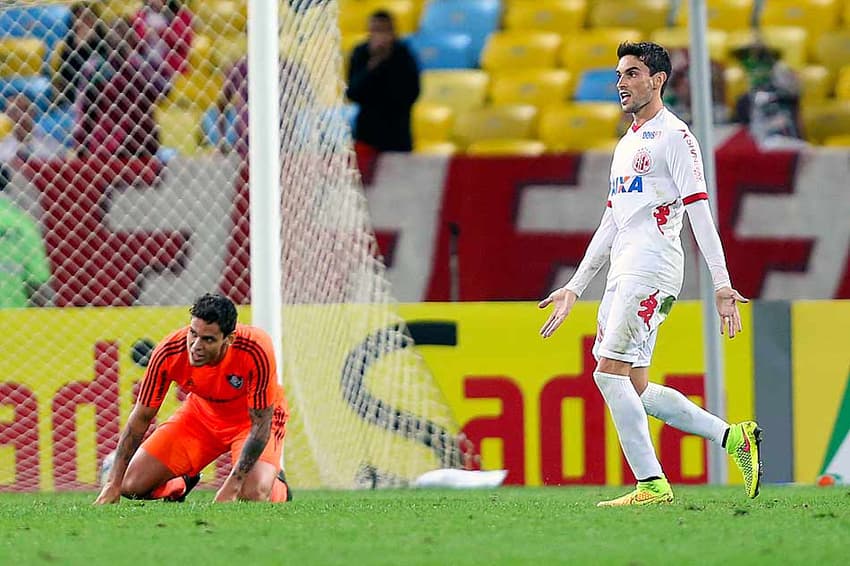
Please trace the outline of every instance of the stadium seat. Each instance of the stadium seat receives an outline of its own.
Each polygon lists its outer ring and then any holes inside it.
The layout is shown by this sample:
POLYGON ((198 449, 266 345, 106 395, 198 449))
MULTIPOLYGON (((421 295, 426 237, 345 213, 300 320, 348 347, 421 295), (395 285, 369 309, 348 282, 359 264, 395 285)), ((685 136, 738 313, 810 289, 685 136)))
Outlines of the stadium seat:
POLYGON ((839 100, 850 101, 850 63, 848 65, 840 69, 837 75, 835 85, 835 97, 839 100))
POLYGON ((724 69, 725 104, 731 115, 734 115, 738 99, 749 90, 749 79, 743 68, 738 65, 730 65, 724 69))
POLYGON ((472 45, 471 38, 468 34, 454 33, 443 33, 435 32, 425 33, 421 32, 408 36, 405 40, 416 56, 421 70, 440 69, 466 69, 476 67, 476 57, 472 52, 472 45))
POLYGON ((344 0, 339 3, 339 15, 340 28, 343 33, 367 33, 369 17, 375 12, 381 10, 387 11, 392 14, 396 33, 400 35, 404 35, 413 32, 416 28, 416 7, 412 0, 344 0))
POLYGON ((729 32, 727 40, 727 44, 730 54, 737 48, 752 44, 760 37, 764 44, 779 51, 781 59, 789 66, 795 69, 799 69, 805 65, 807 60, 807 33, 805 29, 798 27, 773 27, 764 27, 759 30, 740 30, 729 32))
POLYGON ((393 18, 396 33, 399 35, 405 35, 414 32, 417 28, 417 21, 416 17, 418 8, 412 0, 367 0, 373 11, 384 10, 389 12, 393 18))
POLYGON ((0 139, 4 138, 11 133, 14 126, 14 122, 6 114, 0 113, 0 139))
POLYGON ((203 109, 214 105, 222 92, 224 78, 222 74, 217 72, 211 75, 200 72, 193 72, 184 75, 180 74, 176 75, 171 89, 168 95, 168 99, 171 103, 181 107, 188 108, 194 107, 203 109))
POLYGON ((571 76, 569 72, 563 69, 526 69, 494 74, 491 79, 489 94, 491 102, 496 105, 501 104, 530 104, 535 106, 539 109, 551 105, 564 103, 571 97, 571 76))
POLYGON ((479 108, 482 107, 486 99, 489 77, 483 70, 435 70, 423 72, 421 76, 421 90, 419 101, 440 104, 451 107, 455 112, 479 108))
POLYGON ((235 127, 236 113, 233 109, 229 109, 224 117, 223 132, 218 123, 220 114, 217 108, 210 108, 201 116, 201 144, 215 147, 219 145, 224 135, 227 145, 232 147, 236 144, 238 137, 235 127))
POLYGON ((210 72, 213 68, 213 39, 209 36, 201 34, 196 34, 193 38, 189 53, 189 65, 191 70, 198 70, 202 72, 210 72))
POLYGON ((814 59, 825 66, 833 73, 837 73, 839 69, 850 61, 850 28, 845 30, 825 32, 816 38, 814 45, 814 59))
POLYGON ((576 103, 557 107, 551 107, 544 111, 540 119, 539 138, 546 146, 548 151, 561 152, 577 152, 591 149, 610 148, 618 139, 618 126, 624 115, 618 104, 604 103, 576 103))
POLYGON ((46 56, 47 50, 46 44, 38 38, 20 38, 8 37, 0 39, 0 77, 19 76, 30 76, 40 74, 46 56))
MULTIPOLYGON (((754 10, 754 0, 707 0, 707 23, 709 28, 727 31, 735 30, 748 29, 753 26, 754 10)), ((676 18, 676 25, 687 28, 689 23, 689 1, 680 1, 679 8, 676 18)))
POLYGON ((504 27, 508 30, 533 30, 555 32, 563 35, 582 29, 586 20, 587 4, 586 0, 539 0, 531 2, 524 0, 514 0, 506 5, 504 20, 504 27))
MULTIPOLYGON (((656 30, 650 35, 650 39, 654 42, 658 43, 668 49, 683 48, 689 47, 691 43, 690 31, 688 27, 672 27, 670 28, 663 28, 656 30)), ((708 47, 710 58, 714 61, 725 63, 728 56, 727 43, 727 33, 719 29, 710 29, 706 31, 706 40, 708 47)))
POLYGON ((806 140, 812 143, 821 144, 829 137, 841 135, 846 135, 850 130, 850 101, 842 100, 838 101, 831 101, 821 104, 813 104, 801 105, 801 119, 806 140))
POLYGON ((199 151, 201 132, 201 111, 181 107, 171 104, 155 107, 155 117, 160 129, 160 141, 162 146, 172 148, 182 155, 193 155, 199 151))
POLYGON ((830 136, 824 139, 823 144, 824 146, 833 147, 838 147, 845 148, 850 147, 850 134, 844 134, 842 135, 838 135, 830 136))
POLYGON ((608 68, 614 70, 618 62, 616 52, 619 45, 624 41, 638 41, 643 38, 639 30, 618 28, 599 28, 575 33, 565 37, 561 51, 561 59, 562 65, 572 72, 574 76, 579 76, 585 69, 608 68))
POLYGON ((501 0, 432 0, 426 4, 420 20, 420 31, 424 33, 445 32, 465 33, 470 35, 473 58, 477 62, 487 36, 499 28, 501 16, 501 0))
POLYGON ((196 25, 201 32, 217 37, 224 35, 234 35, 244 33, 247 28, 247 2, 234 0, 207 0, 196 4, 194 13, 196 25))
MULTIPOLYGON (((101 17, 104 21, 110 21, 116 18, 128 18, 133 16, 142 6, 142 0, 104 0, 102 4, 101 17)), ((197 13, 200 2, 193 2, 192 7, 193 13, 197 13)))
POLYGON ((542 155, 545 151, 545 145, 540 140, 518 139, 490 139, 486 140, 481 140, 471 143, 466 149, 465 154, 475 156, 537 156, 542 155))
POLYGON ((814 42, 821 33, 833 30, 838 27, 840 16, 840 7, 837 0, 771 0, 764 2, 758 17, 759 27, 773 26, 798 27, 805 29, 810 43, 809 47, 812 52, 814 48, 814 42))
POLYGON ((453 155, 458 152, 457 145, 451 142, 432 142, 424 141, 419 143, 414 142, 414 153, 428 155, 444 155, 448 156, 453 155))
POLYGON ((54 5, 52 6, 40 6, 5 8, 0 11, 0 36, 25 37, 32 37, 42 40, 47 46, 47 53, 51 52, 55 45, 65 37, 70 27, 71 19, 70 9, 65 5, 54 5))
POLYGON ((446 142, 450 140, 452 132, 454 114, 451 107, 443 105, 424 102, 417 102, 412 109, 411 129, 415 143, 430 142, 446 142))
POLYGON ((221 36, 216 38, 213 44, 212 53, 212 60, 214 65, 225 72, 230 66, 241 58, 247 55, 247 37, 244 33, 239 35, 221 36))
POLYGON ((671 15, 672 2, 668 0, 597 0, 591 3, 588 19, 590 28, 603 27, 620 27, 640 30, 643 34, 648 34, 654 30, 667 26, 671 15))
POLYGON ((52 90, 50 82, 46 77, 40 76, 33 77, 22 77, 0 78, 0 104, 4 110, 7 99, 23 92, 29 99, 35 103, 39 110, 43 112, 48 110, 50 106, 52 98, 52 90))
POLYGON ((490 35, 481 54, 481 67, 490 72, 509 69, 552 68, 556 67, 558 51, 561 43, 561 36, 551 32, 527 31, 516 31, 512 32, 496 32, 490 35))
POLYGON ((574 100, 578 102, 608 102, 619 103, 619 96, 616 84, 617 80, 615 72, 609 68, 602 69, 592 69, 584 71, 579 78, 574 96, 574 100))
POLYGON ((819 65, 807 65, 798 71, 797 75, 800 82, 801 92, 801 101, 803 104, 814 103, 821 103, 827 99, 832 91, 833 84, 832 79, 835 75, 829 71, 826 67, 819 65))
POLYGON ((508 138, 529 139, 533 137, 537 109, 530 105, 502 105, 461 112, 456 115, 453 133, 454 140, 459 146, 464 148, 476 141, 491 139, 508 138))

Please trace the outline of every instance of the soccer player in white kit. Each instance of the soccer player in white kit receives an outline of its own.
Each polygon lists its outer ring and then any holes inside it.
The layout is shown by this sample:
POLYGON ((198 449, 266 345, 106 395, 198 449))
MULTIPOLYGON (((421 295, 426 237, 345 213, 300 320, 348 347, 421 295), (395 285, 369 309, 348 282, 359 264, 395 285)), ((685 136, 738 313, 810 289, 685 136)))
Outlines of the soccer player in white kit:
POLYGON ((598 363, 593 377, 611 413, 624 454, 638 482, 635 491, 616 499, 599 503, 600 507, 671 502, 674 495, 656 456, 648 428, 647 413, 685 432, 694 433, 724 446, 743 474, 747 496, 757 497, 762 469, 759 454, 761 431, 753 421, 731 425, 704 410, 672 388, 648 382, 648 371, 659 326, 666 318, 682 287, 684 266, 680 234, 686 210, 699 248, 711 272, 717 309, 721 319, 720 331, 732 338, 743 329, 737 303, 748 301, 731 286, 723 249, 711 215, 699 145, 686 124, 666 108, 661 99, 672 68, 668 52, 658 44, 625 42, 618 47, 617 86, 623 111, 633 114, 633 123, 617 145, 613 157, 608 198, 602 219, 572 279, 539 303, 539 307, 555 306, 540 332, 545 339, 559 327, 596 273, 610 259, 606 290, 599 307, 597 336, 593 351, 598 363))

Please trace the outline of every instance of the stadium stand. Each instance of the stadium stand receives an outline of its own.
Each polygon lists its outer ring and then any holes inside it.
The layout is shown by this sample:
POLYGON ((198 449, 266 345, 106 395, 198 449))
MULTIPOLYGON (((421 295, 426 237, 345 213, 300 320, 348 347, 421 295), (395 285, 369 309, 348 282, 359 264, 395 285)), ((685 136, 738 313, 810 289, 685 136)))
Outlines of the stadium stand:
POLYGON ((616 76, 614 72, 611 68, 604 68, 602 69, 590 69, 583 72, 579 79, 576 89, 574 99, 579 102, 611 102, 615 103, 619 102, 619 96, 616 84, 616 76))
POLYGON ((481 55, 481 67, 490 72, 514 69, 543 68, 552 68, 556 66, 558 50, 561 44, 561 36, 555 33, 540 31, 503 31, 491 33, 488 38, 481 55))
POLYGON ((472 38, 467 34, 451 32, 432 32, 426 33, 418 32, 409 36, 405 40, 416 56, 420 65, 420 70, 445 69, 464 69, 476 67, 476 55, 472 53, 472 38))
POLYGON ((571 76, 569 72, 563 69, 527 69, 494 74, 490 83, 489 97, 493 104, 530 104, 535 106, 539 109, 551 105, 564 103, 571 97, 572 91, 571 76))
POLYGON ((456 32, 469 34, 471 40, 471 48, 476 62, 489 34, 499 29, 501 14, 501 2, 497 0, 431 0, 424 7, 420 21, 419 30, 426 33, 439 32, 456 32))
POLYGON ((540 121, 539 136, 550 152, 575 152, 593 149, 613 147, 617 140, 617 128, 623 116, 618 104, 602 103, 577 103, 548 108, 543 111, 540 121))
POLYGON ((480 156, 535 156, 542 155, 545 151, 545 147, 544 143, 538 140, 520 139, 490 139, 474 142, 467 147, 466 154, 480 156))
POLYGON ((450 106, 425 102, 418 102, 413 106, 412 117, 412 131, 415 147, 427 142, 448 142, 451 138, 454 116, 454 112, 450 106))
MULTIPOLYGON (((728 31, 751 28, 754 23, 754 0, 707 0, 707 22, 710 29, 728 31)), ((680 1, 675 20, 677 26, 687 28, 689 21, 689 0, 680 1)))
POLYGON ((511 138, 518 139, 533 139, 537 109, 530 105, 502 105, 461 112, 456 115, 453 135, 453 139, 459 146, 464 148, 474 142, 483 140, 511 138))
POLYGON ((666 26, 670 20, 673 3, 669 0, 597 0, 591 4, 588 17, 589 27, 627 28, 640 30, 644 34, 648 34, 652 31, 666 26))
POLYGON ((540 0, 536 1, 518 0, 513 0, 508 2, 505 9, 504 26, 505 30, 536 30, 553 32, 563 34, 571 33, 584 27, 587 13, 587 2, 583 0, 540 0))
POLYGON ((608 68, 613 69, 616 65, 616 49, 623 40, 638 41, 642 39, 642 35, 640 31, 634 29, 614 28, 598 28, 591 30, 587 30, 565 37, 560 55, 561 64, 577 76, 584 70, 598 68, 608 68))
POLYGON ((419 101, 446 105, 456 111, 460 111, 479 108, 483 106, 486 99, 489 82, 489 75, 482 70, 435 70, 422 73, 421 78, 421 89, 419 101))

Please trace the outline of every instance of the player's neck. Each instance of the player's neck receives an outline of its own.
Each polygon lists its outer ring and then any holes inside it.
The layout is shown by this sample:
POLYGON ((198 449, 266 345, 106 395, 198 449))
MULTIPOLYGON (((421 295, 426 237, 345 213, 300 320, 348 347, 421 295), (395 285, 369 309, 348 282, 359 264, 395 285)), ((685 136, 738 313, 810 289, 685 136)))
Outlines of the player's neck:
POLYGON ((632 129, 636 131, 638 129, 644 124, 656 116, 664 107, 662 100, 657 97, 633 114, 633 120, 632 129))

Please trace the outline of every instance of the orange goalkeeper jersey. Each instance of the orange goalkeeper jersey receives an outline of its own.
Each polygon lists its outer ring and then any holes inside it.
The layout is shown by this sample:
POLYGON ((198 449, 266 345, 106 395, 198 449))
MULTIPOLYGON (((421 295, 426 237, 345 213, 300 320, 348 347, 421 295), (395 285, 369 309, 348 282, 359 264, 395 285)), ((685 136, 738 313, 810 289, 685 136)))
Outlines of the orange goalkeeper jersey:
POLYGON ((283 389, 277 381, 275 359, 271 339, 266 332, 256 327, 237 324, 233 343, 228 347, 222 360, 218 364, 195 367, 190 364, 187 343, 188 326, 174 332, 161 341, 153 351, 139 393, 138 402, 147 407, 160 408, 171 382, 177 383, 183 391, 189 393, 187 402, 206 416, 218 421, 223 426, 250 422, 248 409, 259 409, 281 405, 286 411, 286 402, 283 389))

